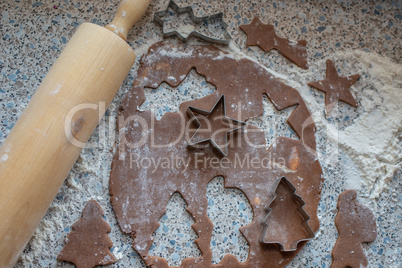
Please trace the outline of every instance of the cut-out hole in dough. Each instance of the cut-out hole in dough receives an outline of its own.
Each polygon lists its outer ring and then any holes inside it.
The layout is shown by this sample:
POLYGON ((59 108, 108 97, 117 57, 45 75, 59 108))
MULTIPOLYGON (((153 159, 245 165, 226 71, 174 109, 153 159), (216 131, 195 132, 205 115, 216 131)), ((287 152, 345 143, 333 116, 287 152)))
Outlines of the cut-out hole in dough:
POLYGON ((212 262, 215 264, 220 262, 226 254, 231 254, 237 257, 240 262, 244 262, 247 260, 249 251, 249 244, 239 230, 240 227, 248 225, 253 220, 253 213, 250 205, 245 195, 240 190, 232 188, 224 188, 224 181, 223 177, 218 177, 209 182, 207 187, 208 209, 208 216, 213 223, 214 227, 211 238, 212 262))
POLYGON ((298 140, 299 138, 295 132, 287 122, 287 120, 296 107, 296 105, 280 111, 276 109, 272 103, 264 93, 263 98, 263 106, 264 112, 262 116, 256 117, 246 121, 247 124, 258 127, 264 130, 267 143, 268 147, 274 142, 276 138, 280 137, 280 136, 298 140))
POLYGON ((154 241, 149 250, 149 255, 161 257, 165 258, 170 266, 180 266, 183 259, 190 257, 197 257, 202 255, 194 240, 198 238, 191 226, 194 222, 194 221, 190 214, 185 210, 187 206, 185 201, 179 193, 174 193, 167 204, 167 211, 159 220, 160 225, 153 234, 154 241))
POLYGON ((154 89, 145 88, 145 94, 146 98, 143 104, 138 108, 141 110, 151 110, 158 121, 167 112, 178 112, 180 104, 187 101, 204 97, 214 92, 216 87, 206 81, 204 76, 198 75, 194 69, 192 69, 187 76, 179 86, 173 87, 166 83, 162 83, 158 88, 154 89))

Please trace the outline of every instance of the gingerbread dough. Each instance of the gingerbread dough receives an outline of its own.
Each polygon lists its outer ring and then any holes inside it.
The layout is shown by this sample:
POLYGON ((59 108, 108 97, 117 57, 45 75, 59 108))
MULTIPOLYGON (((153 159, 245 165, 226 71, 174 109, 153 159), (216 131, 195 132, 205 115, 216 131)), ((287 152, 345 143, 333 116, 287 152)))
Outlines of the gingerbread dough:
POLYGON ((257 46, 266 52, 268 52, 274 49, 278 50, 282 55, 293 62, 300 67, 304 69, 308 69, 307 60, 307 47, 306 49, 307 41, 305 40, 300 40, 296 42, 277 36, 274 29, 274 25, 263 24, 256 16, 251 23, 247 25, 241 25, 240 28, 242 30, 246 33, 247 37, 246 46, 257 46))
POLYGON ((109 249, 114 245, 107 234, 112 230, 106 221, 102 217, 104 214, 103 210, 95 200, 90 200, 82 212, 82 218, 72 225, 73 230, 66 238, 66 245, 59 254, 57 260, 71 262, 75 264, 77 268, 91 268, 100 265, 107 265, 117 261, 109 249))
POLYGON ((377 231, 375 218, 371 210, 367 207, 358 203, 356 200, 356 190, 347 190, 339 195, 337 206, 338 210, 335 220, 335 224, 338 230, 339 234, 332 253, 332 268, 341 268, 350 267, 354 268, 367 267, 368 262, 361 244, 371 242, 375 240, 377 236, 377 231))
POLYGON ((325 108, 328 114, 336 103, 338 101, 342 101, 351 105, 357 108, 357 103, 350 91, 350 87, 360 78, 360 74, 355 74, 350 76, 344 77, 339 76, 334 63, 330 60, 326 60, 326 79, 309 83, 307 84, 321 91, 325 92, 325 108))
POLYGON ((283 267, 292 260, 306 242, 301 242, 295 252, 282 252, 274 246, 261 244, 259 240, 267 214, 265 207, 270 200, 271 189, 275 180, 284 176, 291 181, 306 204, 303 209, 312 217, 309 223, 313 231, 318 231, 317 208, 320 198, 323 179, 321 166, 317 160, 315 134, 315 126, 305 104, 297 91, 276 79, 263 67, 248 59, 235 60, 231 55, 212 46, 190 46, 186 44, 173 44, 168 40, 154 44, 142 58, 140 68, 132 89, 122 103, 120 115, 126 121, 119 125, 120 143, 113 158, 110 180, 111 201, 120 227, 124 233, 130 234, 133 238, 133 247, 149 267, 169 267, 165 259, 148 255, 148 251, 153 241, 152 235, 159 225, 158 220, 166 211, 166 205, 173 193, 179 192, 187 203, 187 210, 193 217, 195 222, 192 226, 198 236, 196 242, 203 256, 183 260, 181 267, 283 267), (263 114, 262 98, 263 94, 267 95, 277 109, 281 110, 291 106, 297 106, 287 121, 301 139, 297 140, 281 137, 277 138, 273 144, 267 147, 263 130, 248 125, 241 131, 234 133, 229 142, 227 157, 218 157, 211 147, 195 148, 188 146, 188 133, 187 124, 190 119, 186 111, 190 106, 209 111, 221 95, 225 95, 227 116, 236 120, 245 122, 249 119, 263 114), (207 184, 217 176, 223 176, 225 180, 225 187, 233 187, 241 190, 247 197, 253 210, 254 218, 250 224, 240 229, 249 244, 249 254, 246 262, 240 264, 234 255, 227 254, 218 265, 211 265, 212 252, 209 245, 213 228, 213 224, 207 216, 207 201, 206 194, 207 184), (166 113, 158 122, 151 111, 141 111, 137 108, 145 101, 144 88, 157 88, 163 81, 175 87, 180 84, 193 67, 209 82, 217 87, 215 92, 203 98, 182 103, 178 113, 166 113), (159 161, 159 166, 153 165, 159 161))

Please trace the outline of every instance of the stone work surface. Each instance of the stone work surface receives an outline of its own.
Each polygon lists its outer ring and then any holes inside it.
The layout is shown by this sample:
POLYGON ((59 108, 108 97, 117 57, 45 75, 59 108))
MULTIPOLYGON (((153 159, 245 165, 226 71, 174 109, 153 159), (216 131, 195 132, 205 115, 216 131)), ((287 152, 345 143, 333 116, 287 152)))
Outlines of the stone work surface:
MULTIPOLYGON (((334 223, 338 195, 346 189, 357 189, 358 201, 372 210, 377 223, 378 236, 374 242, 362 245, 370 267, 401 267, 398 226, 401 216, 401 146, 400 142, 401 108, 399 104, 402 84, 401 43, 402 14, 400 0, 383 3, 358 1, 237 1, 193 1, 177 0, 179 6, 192 5, 197 16, 208 15, 223 11, 233 41, 229 47, 218 47, 239 58, 248 57, 265 67, 275 77, 298 91, 308 108, 316 125, 317 152, 325 180, 317 213, 320 225, 315 238, 302 249, 287 267, 330 267, 332 250, 338 234, 334 223), (256 15, 265 24, 273 24, 278 36, 292 40, 306 40, 309 70, 301 69, 274 50, 266 53, 257 47, 246 47, 246 36, 239 26, 250 23, 256 15), (325 79, 325 63, 328 58, 334 62, 340 76, 359 74, 360 78, 350 89, 358 104, 357 109, 340 101, 329 114, 325 114, 324 93, 308 86, 308 82, 325 79)), ((152 44, 162 40, 161 27, 153 22, 153 12, 164 9, 169 0, 152 1, 145 17, 131 30, 128 41, 137 55, 136 62, 101 122, 65 182, 18 262, 17 267, 72 267, 71 264, 59 262, 55 259, 63 246, 65 237, 71 232, 70 226, 80 218, 81 212, 87 202, 93 198, 101 204, 112 230, 109 235, 115 246, 110 250, 119 261, 108 267, 145 267, 140 258, 131 247, 132 238, 120 231, 111 207, 109 193, 109 174, 117 137, 116 130, 116 118, 121 101, 131 88, 139 67, 140 58, 152 44)), ((56 58, 69 40, 79 24, 89 22, 105 25, 111 21, 118 1, 48 0, 37 1, 3 0, 0 4, 0 143, 5 138, 56 58)), ((211 242, 213 264, 217 263, 227 254, 234 254, 239 261, 246 261, 248 253, 248 245, 238 228, 249 224, 253 217, 247 198, 240 191, 222 186, 224 180, 217 178, 207 186, 208 214, 214 226, 211 242)), ((185 203, 176 194, 170 201, 165 215, 159 220, 161 229, 157 229, 151 249, 152 255, 166 257, 170 265, 178 265, 185 257, 196 257, 200 254, 194 243, 194 235, 189 227, 193 222, 182 208, 185 203)), ((169 111, 178 111, 180 103, 209 95, 215 88, 193 70, 178 88, 163 84, 155 89, 146 89, 144 109, 152 108, 157 118, 169 111)), ((268 99, 263 99, 264 115, 250 120, 249 124, 264 128, 267 144, 271 144, 279 136, 299 139, 286 121, 295 107, 277 111, 268 99)), ((188 44, 206 44, 192 38, 188 44)))

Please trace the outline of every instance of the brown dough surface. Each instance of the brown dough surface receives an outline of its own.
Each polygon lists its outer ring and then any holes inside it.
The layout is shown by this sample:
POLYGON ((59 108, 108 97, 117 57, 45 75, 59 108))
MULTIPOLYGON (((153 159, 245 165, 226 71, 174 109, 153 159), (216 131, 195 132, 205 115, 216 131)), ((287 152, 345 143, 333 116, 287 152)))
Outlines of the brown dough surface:
POLYGON ((153 45, 141 60, 141 65, 132 89, 123 100, 120 115, 128 122, 119 126, 121 141, 113 159, 110 180, 111 201, 120 227, 124 233, 131 234, 134 240, 133 247, 149 267, 169 267, 165 259, 148 255, 148 251, 153 241, 152 235, 159 225, 158 220, 166 211, 167 202, 175 192, 179 192, 187 203, 187 211, 192 215, 195 222, 192 226, 198 236, 197 243, 203 256, 196 258, 187 258, 182 263, 181 267, 283 267, 292 260, 306 242, 299 243, 298 249, 293 252, 282 252, 272 245, 262 245, 259 240, 267 214, 265 207, 269 201, 273 184, 276 179, 286 177, 297 189, 298 193, 306 203, 304 209, 311 218, 309 223, 314 232, 318 230, 317 208, 320 198, 323 179, 322 170, 315 152, 315 127, 307 108, 298 92, 276 79, 263 67, 248 59, 235 60, 231 55, 212 46, 190 46, 186 44, 172 44, 167 40, 153 45), (297 140, 280 137, 268 148, 263 130, 251 126, 247 126, 230 138, 227 158, 218 158, 211 147, 196 149, 189 147, 183 131, 190 117, 186 112, 189 106, 209 111, 222 94, 226 95, 226 116, 243 122, 263 114, 262 95, 266 94, 278 110, 297 105, 288 122, 301 139, 297 140), (254 218, 250 224, 240 229, 249 244, 249 254, 246 263, 239 263, 234 255, 227 254, 218 265, 211 265, 212 252, 209 245, 213 228, 213 224, 207 216, 207 201, 206 194, 207 184, 217 176, 224 176, 225 186, 240 189, 247 197, 253 210, 254 218), (179 113, 166 113, 158 122, 151 111, 140 111, 137 107, 145 101, 144 87, 157 88, 163 81, 175 87, 180 84, 193 67, 209 82, 217 87, 215 92, 203 98, 182 103, 179 108, 179 113), (153 159, 157 161, 163 157, 170 159, 182 159, 179 164, 157 169, 140 167, 142 159, 153 159), (247 156, 251 159, 271 159, 271 166, 267 161, 261 165, 240 165, 236 159, 244 160, 247 156))
POLYGON ((240 28, 247 34, 247 39, 246 46, 257 46, 266 52, 268 52, 274 49, 278 50, 282 55, 293 62, 300 67, 304 69, 308 69, 307 60, 307 50, 306 46, 307 44, 306 40, 300 40, 296 42, 277 36, 274 29, 274 25, 263 24, 256 16, 251 23, 247 25, 241 25, 240 28))
POLYGON ((350 91, 350 87, 360 78, 359 74, 343 77, 339 76, 335 64, 330 60, 326 60, 326 79, 312 82, 307 84, 321 91, 325 92, 325 108, 328 114, 338 100, 342 101, 351 105, 357 108, 357 103, 350 91))
POLYGON ((66 244, 58 256, 57 259, 61 261, 73 262, 77 268, 91 268, 95 266, 111 264, 117 261, 109 249, 114 245, 107 234, 111 231, 111 229, 107 222, 103 220, 102 216, 104 215, 103 209, 101 207, 95 200, 90 200, 82 212, 82 218, 72 225, 73 230, 66 238, 66 244))
POLYGON ((372 242, 377 238, 377 231, 375 218, 371 210, 367 207, 358 203, 356 200, 356 190, 347 190, 339 195, 337 206, 338 210, 335 220, 335 224, 338 230, 339 234, 332 253, 332 268, 341 268, 350 267, 354 268, 367 267, 368 262, 361 244, 372 242))

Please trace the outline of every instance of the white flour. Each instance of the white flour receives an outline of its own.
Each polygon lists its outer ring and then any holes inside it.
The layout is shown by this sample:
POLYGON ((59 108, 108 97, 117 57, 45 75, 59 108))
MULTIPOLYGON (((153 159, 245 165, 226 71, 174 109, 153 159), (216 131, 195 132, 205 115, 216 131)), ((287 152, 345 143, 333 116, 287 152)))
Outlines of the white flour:
MULTIPOLYGON (((352 51, 345 53, 337 53, 336 57, 343 58, 356 58, 360 64, 362 69, 366 71, 370 80, 378 91, 370 91, 370 95, 366 94, 361 96, 361 103, 365 111, 353 124, 338 133, 338 137, 339 143, 352 160, 352 165, 362 172, 355 177, 349 178, 351 186, 356 184, 355 180, 361 182, 362 186, 369 188, 370 198, 377 198, 387 187, 395 172, 402 167, 402 150, 400 141, 401 133, 402 107, 401 103, 402 97, 402 66, 391 62, 388 59, 376 54, 357 51, 352 51)), ((332 138, 336 137, 336 130, 331 129, 330 133, 332 138)))
MULTIPOLYGON (((360 80, 351 88, 352 92, 360 101, 363 113, 349 126, 342 130, 336 125, 329 122, 324 112, 323 102, 319 103, 311 93, 307 82, 314 81, 310 78, 318 71, 314 68, 310 68, 307 73, 303 70, 292 70, 291 74, 279 73, 269 68, 266 69, 284 83, 298 90, 309 108, 316 126, 325 130, 322 134, 327 135, 337 147, 335 148, 336 152, 332 152, 332 159, 328 157, 329 147, 325 147, 325 155, 318 150, 318 154, 322 156, 320 160, 321 164, 338 162, 338 154, 345 154, 350 161, 341 161, 341 167, 347 176, 346 185, 350 188, 359 189, 363 187, 369 191, 362 191, 364 197, 377 198, 381 192, 388 188, 388 183, 392 178, 395 172, 402 167, 402 146, 399 140, 401 136, 402 106, 400 103, 402 99, 402 66, 392 62, 387 58, 374 53, 368 53, 357 50, 356 51, 338 52, 333 56, 334 59, 357 63, 350 74, 344 69, 342 77, 356 73, 366 73, 367 77, 361 76, 360 80), (372 90, 361 89, 361 79, 373 86, 372 90), (294 80, 301 80, 301 84, 294 80)), ((237 58, 245 57, 254 60, 246 55, 238 48, 232 42, 230 46, 237 58)), ((324 65, 324 61, 317 61, 316 66, 324 65)), ((332 112, 335 116, 339 116, 336 110, 336 105, 332 112)), ((320 74, 322 79, 325 75, 325 71, 320 74)))

